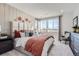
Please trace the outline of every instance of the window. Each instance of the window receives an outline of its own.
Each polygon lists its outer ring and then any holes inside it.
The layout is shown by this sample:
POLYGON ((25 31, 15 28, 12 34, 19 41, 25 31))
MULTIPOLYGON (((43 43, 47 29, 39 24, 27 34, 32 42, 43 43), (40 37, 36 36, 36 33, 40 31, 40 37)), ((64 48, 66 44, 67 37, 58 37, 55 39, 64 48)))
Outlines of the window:
POLYGON ((53 26, 54 24, 53 29, 59 29, 59 18, 54 18, 53 21, 53 26))
POLYGON ((40 31, 41 28, 41 21, 38 21, 38 25, 37 26, 40 31))
POLYGON ((46 20, 42 20, 41 23, 41 29, 46 29, 46 20))
POLYGON ((56 18, 44 19, 43 21, 43 19, 39 21, 38 22, 38 29, 43 30, 47 29, 45 30, 53 29, 59 29, 59 17, 54 17, 56 18))
POLYGON ((52 19, 49 19, 47 23, 48 23, 48 29, 54 29, 54 24, 52 19))

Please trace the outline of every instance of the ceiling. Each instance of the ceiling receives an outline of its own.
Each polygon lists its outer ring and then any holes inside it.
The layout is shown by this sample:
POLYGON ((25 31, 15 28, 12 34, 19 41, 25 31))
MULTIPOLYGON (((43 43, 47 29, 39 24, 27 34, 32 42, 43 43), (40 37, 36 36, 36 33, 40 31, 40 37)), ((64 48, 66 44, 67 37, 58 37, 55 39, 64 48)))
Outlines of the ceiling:
POLYGON ((49 17, 56 16, 60 15, 64 13, 69 13, 73 12, 76 8, 78 4, 76 3, 9 3, 9 5, 10 5, 17 8, 18 9, 19 9, 32 16, 36 18, 40 18, 49 17))

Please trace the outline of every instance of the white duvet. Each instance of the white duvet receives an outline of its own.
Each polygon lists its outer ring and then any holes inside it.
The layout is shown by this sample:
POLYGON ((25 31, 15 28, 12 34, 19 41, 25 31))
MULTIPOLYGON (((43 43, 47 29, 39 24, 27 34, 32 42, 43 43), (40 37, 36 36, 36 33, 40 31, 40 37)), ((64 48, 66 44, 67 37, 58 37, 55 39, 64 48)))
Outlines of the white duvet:
MULTIPOLYGON (((47 52, 48 52, 50 46, 53 44, 54 40, 53 38, 49 38, 45 43, 43 48, 41 56, 47 56, 47 52)), ((26 44, 30 37, 22 37, 20 38, 16 38, 15 41, 15 47, 23 46, 21 47, 25 48, 25 44, 26 44)))

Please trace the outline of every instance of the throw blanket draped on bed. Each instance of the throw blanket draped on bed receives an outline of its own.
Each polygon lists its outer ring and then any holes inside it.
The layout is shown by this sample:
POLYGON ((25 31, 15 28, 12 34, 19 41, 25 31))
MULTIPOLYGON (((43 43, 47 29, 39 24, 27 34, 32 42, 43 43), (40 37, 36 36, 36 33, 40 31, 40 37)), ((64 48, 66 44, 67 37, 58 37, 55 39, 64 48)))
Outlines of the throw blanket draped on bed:
POLYGON ((36 56, 40 56, 42 52, 45 41, 50 37, 46 36, 40 36, 38 37, 31 37, 27 42, 25 46, 25 50, 32 53, 32 54, 36 56))

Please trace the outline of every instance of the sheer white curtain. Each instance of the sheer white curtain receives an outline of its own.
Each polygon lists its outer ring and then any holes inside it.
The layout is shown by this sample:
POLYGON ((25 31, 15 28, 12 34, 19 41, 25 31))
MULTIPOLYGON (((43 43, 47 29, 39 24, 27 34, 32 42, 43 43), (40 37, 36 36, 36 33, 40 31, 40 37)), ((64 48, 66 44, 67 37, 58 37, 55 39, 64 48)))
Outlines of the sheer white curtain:
POLYGON ((43 19, 38 21, 38 27, 39 31, 45 31, 54 30, 58 30, 59 28, 59 17, 55 17, 53 18, 43 19))

